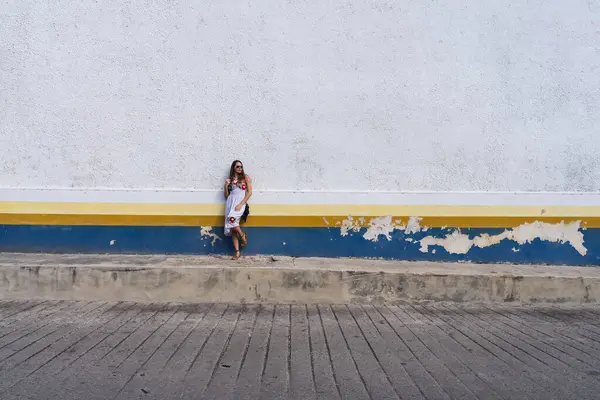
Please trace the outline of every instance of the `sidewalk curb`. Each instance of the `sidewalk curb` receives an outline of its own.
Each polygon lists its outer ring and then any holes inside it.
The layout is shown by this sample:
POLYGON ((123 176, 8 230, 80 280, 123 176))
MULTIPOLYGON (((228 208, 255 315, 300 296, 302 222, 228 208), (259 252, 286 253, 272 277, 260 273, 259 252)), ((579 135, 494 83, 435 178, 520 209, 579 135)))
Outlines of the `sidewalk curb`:
POLYGON ((0 299, 84 300, 202 302, 298 304, 393 304, 425 301, 547 303, 597 303, 600 298, 600 269, 592 268, 441 263, 397 262, 371 260, 305 259, 257 257, 235 262, 224 258, 204 257, 133 256, 95 255, 40 255, 3 253, 0 257, 0 299))

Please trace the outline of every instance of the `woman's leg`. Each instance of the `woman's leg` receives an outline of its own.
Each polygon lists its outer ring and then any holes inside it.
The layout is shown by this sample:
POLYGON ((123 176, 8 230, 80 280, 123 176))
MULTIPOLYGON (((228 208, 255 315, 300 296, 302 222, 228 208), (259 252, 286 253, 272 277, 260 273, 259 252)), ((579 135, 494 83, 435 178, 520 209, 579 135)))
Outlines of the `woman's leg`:
POLYGON ((239 242, 237 229, 239 229, 239 227, 237 227, 232 229, 232 241, 235 253, 234 255, 234 259, 240 258, 239 242))
POLYGON ((232 229, 233 233, 233 234, 237 234, 240 242, 240 245, 242 249, 246 246, 247 242, 247 237, 246 233, 242 231, 241 226, 239 226, 232 229))

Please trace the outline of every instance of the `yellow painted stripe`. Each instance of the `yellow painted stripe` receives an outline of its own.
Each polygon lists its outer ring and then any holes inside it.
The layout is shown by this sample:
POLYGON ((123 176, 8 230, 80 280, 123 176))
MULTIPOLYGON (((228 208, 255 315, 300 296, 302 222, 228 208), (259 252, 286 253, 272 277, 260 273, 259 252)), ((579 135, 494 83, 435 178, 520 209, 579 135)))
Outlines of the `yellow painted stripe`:
POLYGON ((37 202, 0 202, 0 214, 71 214, 94 215, 160 215, 183 216, 212 215, 224 214, 224 204, 173 204, 143 203, 71 203, 67 202, 61 203, 37 202))
MULTIPOLYGON (((295 205, 273 204, 251 204, 252 215, 279 216, 322 216, 327 215, 334 216, 405 215, 428 216, 547 216, 600 217, 600 207, 594 206, 587 207, 582 206, 458 206, 436 205, 432 206, 414 205, 354 205, 350 204, 330 205, 295 205)), ((224 211, 224 204, 186 204, 134 203, 71 203, 37 202, 0 202, 0 214, 80 214, 113 215, 170 215, 174 216, 195 215, 221 215, 224 211)))
MULTIPOLYGON (((223 216, 136 216, 114 215, 30 214, 15 214, 13 215, 0 215, 0 224, 15 225, 87 225, 110 226, 223 226, 223 216)), ((436 227, 481 228, 509 228, 518 226, 524 223, 537 221, 551 223, 581 221, 587 228, 600 228, 600 218, 546 217, 492 217, 456 216, 454 217, 424 217, 421 222, 421 226, 436 227)), ((318 217, 310 216, 251 216, 245 226, 260 227, 327 227, 331 228, 340 227, 344 218, 333 216, 318 217)), ((371 219, 375 216, 366 216, 359 226, 368 227, 371 219)), ((405 223, 409 216, 394 216, 393 220, 400 220, 405 223)))
MULTIPOLYGON (((410 216, 418 216, 423 218, 421 224, 431 227, 514 227, 526 222, 540 221, 552 223, 563 221, 567 222, 579 220, 591 228, 600 227, 600 207, 568 207, 474 206, 362 205, 283 205, 251 204, 251 215, 246 226, 299 227, 338 227, 350 215, 356 220, 364 218, 360 225, 368 226, 372 218, 388 215, 392 216, 393 220, 406 222, 410 216)), ((30 202, 16 203, 0 202, 0 224, 63 225, 180 226, 223 226, 224 204, 142 204, 120 203, 52 203, 30 202)))

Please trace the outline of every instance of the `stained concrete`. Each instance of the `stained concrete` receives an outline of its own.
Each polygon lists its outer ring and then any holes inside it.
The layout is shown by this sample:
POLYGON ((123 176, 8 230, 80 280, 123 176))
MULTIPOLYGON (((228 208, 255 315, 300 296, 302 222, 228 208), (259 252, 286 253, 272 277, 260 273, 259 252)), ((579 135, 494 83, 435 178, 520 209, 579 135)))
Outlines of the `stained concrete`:
POLYGON ((196 257, 28 254, 5 253, 0 256, 0 299, 86 300, 154 301, 298 304, 392 304, 413 301, 560 303, 597 303, 600 299, 600 269, 596 268, 413 262, 397 262, 376 260, 251 257, 236 261, 220 257, 196 257))

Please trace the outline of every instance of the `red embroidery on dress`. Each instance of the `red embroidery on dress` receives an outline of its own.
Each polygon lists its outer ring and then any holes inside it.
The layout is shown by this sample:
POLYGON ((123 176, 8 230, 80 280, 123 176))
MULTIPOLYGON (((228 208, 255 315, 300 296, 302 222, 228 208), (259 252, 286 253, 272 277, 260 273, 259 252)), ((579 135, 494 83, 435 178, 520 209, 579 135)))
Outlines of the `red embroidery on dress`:
POLYGON ((242 190, 246 190, 246 185, 244 184, 242 184, 241 187, 242 190))
POLYGON ((234 223, 235 221, 235 217, 230 217, 229 219, 230 223, 234 223))

